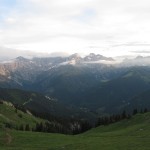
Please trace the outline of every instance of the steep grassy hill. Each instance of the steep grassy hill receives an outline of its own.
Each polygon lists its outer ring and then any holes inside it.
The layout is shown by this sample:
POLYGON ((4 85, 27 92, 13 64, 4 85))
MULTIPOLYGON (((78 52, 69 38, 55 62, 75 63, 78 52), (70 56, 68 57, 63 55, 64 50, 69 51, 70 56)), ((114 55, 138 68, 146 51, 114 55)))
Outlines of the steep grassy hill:
MULTIPOLYGON (((40 132, 53 133, 58 133, 73 134, 85 131, 82 127, 84 123, 84 121, 72 119, 58 118, 54 117, 53 119, 50 115, 51 118, 48 118, 48 120, 39 118, 33 115, 27 110, 23 112, 21 111, 12 104, 12 103, 0 100, 0 131, 3 130, 9 129, 13 130, 28 131, 40 132)), ((90 129, 91 128, 89 124, 87 123, 89 126, 90 129)), ((86 128, 86 132, 88 129, 88 128, 86 128)))
POLYGON ((22 125, 25 127, 25 125, 29 124, 30 128, 34 128, 36 124, 36 123, 45 122, 45 121, 39 118, 35 117, 31 114, 28 112, 29 113, 25 113, 19 110, 15 110, 17 109, 9 102, 3 102, 3 105, 1 101, 0 106, 0 128, 4 128, 5 126, 9 126, 11 128, 19 128, 21 124, 22 125))
POLYGON ((87 132, 86 133, 74 136, 57 134, 34 133, 32 132, 24 132, 10 131, 8 130, 0 132, 0 146, 2 150, 8 150, 6 149, 17 150, 71 150, 100 150, 98 149, 107 150, 149 150, 150 146, 150 113, 147 113, 143 114, 138 114, 130 119, 128 120, 124 120, 120 122, 105 126, 98 127, 87 132))

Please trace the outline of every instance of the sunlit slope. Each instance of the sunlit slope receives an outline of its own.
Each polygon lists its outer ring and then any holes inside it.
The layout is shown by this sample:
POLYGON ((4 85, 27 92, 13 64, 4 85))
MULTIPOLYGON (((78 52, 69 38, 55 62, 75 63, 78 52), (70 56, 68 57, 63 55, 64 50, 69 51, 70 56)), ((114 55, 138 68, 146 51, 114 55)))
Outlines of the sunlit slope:
POLYGON ((97 135, 95 136, 108 135, 118 135, 136 136, 136 135, 140 136, 144 135, 145 137, 146 135, 150 137, 149 132, 150 134, 150 113, 147 113, 143 114, 138 114, 134 116, 133 115, 131 119, 126 119, 116 123, 105 126, 101 126, 93 129, 83 134, 89 136, 93 135, 91 136, 97 135))
POLYGON ((19 110, 16 110, 16 109, 11 103, 5 102, 2 104, 0 104, 0 128, 2 128, 2 130, 5 126, 9 126, 11 128, 19 128, 21 124, 22 125, 24 126, 28 124, 29 124, 30 128, 35 127, 36 123, 40 123, 40 122, 44 121, 44 120, 34 117, 33 115, 29 113, 25 113, 19 110))

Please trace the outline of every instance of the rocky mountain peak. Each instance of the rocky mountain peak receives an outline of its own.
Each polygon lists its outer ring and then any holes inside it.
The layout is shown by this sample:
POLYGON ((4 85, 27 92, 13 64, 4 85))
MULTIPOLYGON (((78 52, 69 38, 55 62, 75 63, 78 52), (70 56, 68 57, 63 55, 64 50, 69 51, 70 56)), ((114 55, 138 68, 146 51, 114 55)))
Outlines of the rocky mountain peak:
POLYGON ((98 61, 102 60, 113 61, 113 58, 109 57, 109 58, 99 54, 90 53, 90 54, 85 57, 84 56, 84 61, 98 61))
POLYGON ((18 57, 14 60, 19 61, 27 61, 29 60, 21 56, 18 57))
POLYGON ((70 64, 76 65, 74 64, 81 62, 82 60, 81 56, 77 53, 73 54, 68 57, 68 60, 70 61, 69 65, 70 64))
POLYGON ((70 54, 69 59, 80 59, 82 57, 77 53, 71 55, 70 54))

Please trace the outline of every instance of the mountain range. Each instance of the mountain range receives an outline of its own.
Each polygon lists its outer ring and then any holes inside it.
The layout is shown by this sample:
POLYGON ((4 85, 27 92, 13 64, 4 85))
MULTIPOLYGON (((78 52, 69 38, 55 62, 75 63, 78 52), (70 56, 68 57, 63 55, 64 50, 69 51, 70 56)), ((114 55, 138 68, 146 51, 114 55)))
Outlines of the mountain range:
MULTIPOLYGON (((127 59, 122 62, 118 63, 115 59, 106 57, 98 54, 98 55, 92 53, 87 56, 82 57, 78 54, 74 54, 70 56, 66 57, 54 57, 40 58, 36 57, 31 59, 29 59, 22 57, 17 57, 16 59, 1 63, 0 66, 0 85, 1 89, 0 91, 4 96, 5 91, 17 89, 21 90, 17 94, 23 91, 23 93, 28 92, 29 97, 23 99, 24 95, 20 97, 20 100, 24 100, 21 104, 26 103, 26 107, 32 110, 38 109, 39 110, 48 112, 53 115, 57 114, 59 116, 63 115, 70 114, 70 116, 76 116, 76 114, 80 114, 83 118, 88 114, 91 116, 106 114, 116 113, 120 112, 125 109, 143 108, 149 106, 150 102, 143 98, 139 103, 139 98, 146 91, 150 90, 150 74, 149 57, 137 57, 133 59, 127 59), (31 93, 37 93, 33 95, 37 95, 33 101, 28 101, 33 97, 31 93), (48 98, 55 100, 50 102, 48 98)), ((21 103, 15 99, 14 99, 13 103, 21 103)), ((9 101, 13 100, 13 98, 7 98, 9 101)), ((5 95, 9 95, 7 92, 5 95)))

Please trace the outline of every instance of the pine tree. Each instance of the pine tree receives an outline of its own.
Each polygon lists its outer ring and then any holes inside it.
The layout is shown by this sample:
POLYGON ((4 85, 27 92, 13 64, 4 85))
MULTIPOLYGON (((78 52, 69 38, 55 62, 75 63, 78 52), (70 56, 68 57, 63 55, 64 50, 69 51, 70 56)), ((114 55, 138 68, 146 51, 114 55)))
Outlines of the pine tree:
POLYGON ((26 124, 25 129, 25 131, 30 131, 30 127, 29 124, 26 124))
POLYGON ((144 110, 144 113, 148 112, 148 109, 146 107, 144 110))
POLYGON ((127 117, 125 109, 122 114, 122 119, 126 119, 127 117))
POLYGON ((24 127, 22 123, 19 128, 19 130, 24 131, 24 127))
POLYGON ((136 109, 133 110, 133 115, 136 115, 138 112, 138 110, 136 109))

